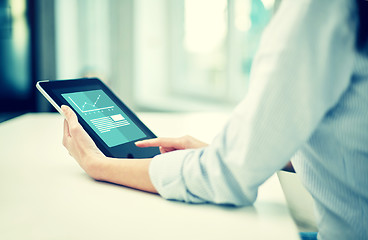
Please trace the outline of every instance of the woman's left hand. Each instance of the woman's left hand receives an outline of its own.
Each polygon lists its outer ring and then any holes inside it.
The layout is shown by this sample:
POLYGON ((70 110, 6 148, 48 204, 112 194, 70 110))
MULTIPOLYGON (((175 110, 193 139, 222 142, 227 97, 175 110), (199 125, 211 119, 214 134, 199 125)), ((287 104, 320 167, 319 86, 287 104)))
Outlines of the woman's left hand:
POLYGON ((97 166, 99 162, 103 161, 105 157, 103 153, 99 150, 89 135, 85 131, 79 123, 76 115, 72 109, 67 106, 63 105, 61 108, 65 116, 64 127, 63 144, 68 151, 71 156, 76 159, 80 166, 85 170, 87 174, 96 179, 97 175, 96 170, 99 170, 97 166))

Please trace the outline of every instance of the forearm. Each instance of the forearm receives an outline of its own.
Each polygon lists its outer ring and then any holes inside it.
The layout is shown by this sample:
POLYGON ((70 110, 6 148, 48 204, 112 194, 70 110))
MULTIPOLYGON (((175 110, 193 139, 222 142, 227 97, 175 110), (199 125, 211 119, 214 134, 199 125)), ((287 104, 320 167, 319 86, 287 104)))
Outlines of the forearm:
POLYGON ((120 159, 104 157, 103 161, 93 161, 86 171, 90 176, 97 180, 110 182, 141 190, 154 193, 158 193, 157 192, 150 179, 149 174, 149 166, 152 159, 120 159))

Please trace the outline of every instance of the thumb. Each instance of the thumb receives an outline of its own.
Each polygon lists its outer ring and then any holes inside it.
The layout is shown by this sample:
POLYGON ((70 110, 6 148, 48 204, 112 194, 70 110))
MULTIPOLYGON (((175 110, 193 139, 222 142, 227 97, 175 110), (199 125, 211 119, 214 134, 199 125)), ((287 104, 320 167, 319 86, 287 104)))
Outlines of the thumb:
POLYGON ((71 108, 65 105, 62 105, 61 108, 65 116, 67 123, 68 121, 69 128, 74 128, 78 126, 79 126, 78 120, 77 116, 71 108))

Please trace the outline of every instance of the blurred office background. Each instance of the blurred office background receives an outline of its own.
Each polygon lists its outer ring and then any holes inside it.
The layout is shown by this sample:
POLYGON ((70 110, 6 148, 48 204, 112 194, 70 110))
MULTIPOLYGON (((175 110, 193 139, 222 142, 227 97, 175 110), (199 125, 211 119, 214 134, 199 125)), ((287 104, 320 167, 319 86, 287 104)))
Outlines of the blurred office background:
POLYGON ((88 76, 97 76, 107 83, 118 96, 133 109, 137 111, 209 111, 229 109, 235 106, 246 94, 252 60, 258 45, 261 33, 269 21, 278 4, 279 0, 0 0, 0 121, 26 112, 53 111, 51 107, 35 88, 36 81, 44 79, 64 79, 88 76))

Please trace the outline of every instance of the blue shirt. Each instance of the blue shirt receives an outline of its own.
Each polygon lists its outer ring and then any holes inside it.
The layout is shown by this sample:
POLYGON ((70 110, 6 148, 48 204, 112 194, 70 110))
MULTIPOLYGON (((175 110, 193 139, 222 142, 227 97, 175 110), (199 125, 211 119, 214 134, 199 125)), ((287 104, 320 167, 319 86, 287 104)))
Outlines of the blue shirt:
POLYGON ((265 31, 252 67, 249 91, 245 98, 237 107, 225 126, 208 147, 201 149, 177 151, 157 156, 152 160, 150 168, 150 177, 159 194, 165 198, 197 203, 201 202, 228 203, 236 205, 249 205, 255 201, 258 187, 276 171, 280 169, 291 159, 295 169, 314 199, 317 210, 317 220, 319 231, 319 239, 368 239, 368 56, 368 48, 358 51, 356 45, 358 18, 355 0, 285 0, 265 31))

